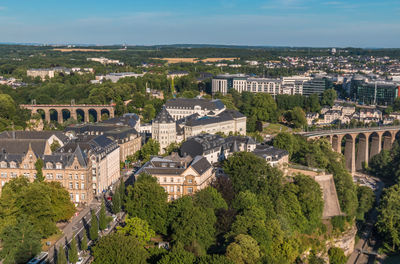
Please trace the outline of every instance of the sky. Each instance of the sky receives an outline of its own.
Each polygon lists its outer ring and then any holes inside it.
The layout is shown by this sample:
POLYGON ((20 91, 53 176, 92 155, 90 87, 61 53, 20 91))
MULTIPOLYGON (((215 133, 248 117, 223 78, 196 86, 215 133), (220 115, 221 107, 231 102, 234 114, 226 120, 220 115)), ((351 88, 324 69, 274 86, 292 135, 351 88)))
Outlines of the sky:
POLYGON ((94 44, 105 45, 125 43, 131 45, 187 44, 207 44, 318 47, 345 47, 400 48, 400 0, 140 0, 0 0, 0 42, 60 44, 94 44))

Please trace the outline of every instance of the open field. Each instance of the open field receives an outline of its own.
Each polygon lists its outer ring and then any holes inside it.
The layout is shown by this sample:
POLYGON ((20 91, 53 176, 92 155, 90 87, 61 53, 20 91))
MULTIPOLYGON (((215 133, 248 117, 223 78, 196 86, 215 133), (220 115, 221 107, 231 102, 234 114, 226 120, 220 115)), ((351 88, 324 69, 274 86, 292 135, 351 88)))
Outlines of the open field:
POLYGON ((199 58, 151 58, 153 59, 157 59, 166 61, 169 63, 191 63, 197 63, 198 61, 207 62, 214 62, 223 61, 225 60, 232 61, 240 58, 208 58, 200 60, 199 58))
POLYGON ((53 50, 57 51, 66 52, 108 52, 111 50, 105 49, 90 49, 74 48, 67 48, 69 49, 65 48, 66 49, 62 48, 56 48, 53 50))

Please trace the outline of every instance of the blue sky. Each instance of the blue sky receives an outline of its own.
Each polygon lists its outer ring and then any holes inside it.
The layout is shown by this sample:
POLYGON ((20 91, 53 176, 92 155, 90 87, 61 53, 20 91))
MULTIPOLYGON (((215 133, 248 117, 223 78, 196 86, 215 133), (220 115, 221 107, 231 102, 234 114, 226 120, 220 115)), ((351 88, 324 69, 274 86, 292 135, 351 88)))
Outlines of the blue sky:
POLYGON ((0 0, 0 42, 39 43, 69 43, 116 44, 125 43, 135 45, 169 44, 182 43, 248 45, 337 47, 377 47, 400 48, 400 0, 255 0, 146 0, 142 1, 128 0, 0 0))

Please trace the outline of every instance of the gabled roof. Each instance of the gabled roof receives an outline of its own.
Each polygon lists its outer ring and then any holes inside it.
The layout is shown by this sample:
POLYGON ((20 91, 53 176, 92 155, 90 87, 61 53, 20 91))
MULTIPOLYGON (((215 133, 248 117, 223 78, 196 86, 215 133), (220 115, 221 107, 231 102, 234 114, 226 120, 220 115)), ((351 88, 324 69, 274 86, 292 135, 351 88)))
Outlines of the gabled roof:
POLYGON ((30 146, 35 154, 38 156, 42 156, 44 153, 46 148, 47 140, 45 139, 15 139, 1 138, 0 141, 0 147, 1 153, 16 154, 26 154, 30 146))
POLYGON ((59 131, 5 131, 1 133, 0 134, 0 138, 17 139, 43 139, 48 140, 51 136, 55 135, 58 138, 63 142, 67 142, 69 140, 68 138, 63 132, 59 131))

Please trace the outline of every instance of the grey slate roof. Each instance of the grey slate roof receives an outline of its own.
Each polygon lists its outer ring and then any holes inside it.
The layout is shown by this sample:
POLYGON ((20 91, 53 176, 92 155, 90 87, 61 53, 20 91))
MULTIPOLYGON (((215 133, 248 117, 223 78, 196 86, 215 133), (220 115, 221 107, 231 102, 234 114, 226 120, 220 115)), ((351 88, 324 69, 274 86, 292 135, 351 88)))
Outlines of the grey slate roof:
POLYGON ((237 119, 235 118, 240 118, 245 117, 244 115, 239 112, 235 110, 226 110, 215 116, 205 116, 194 120, 190 120, 186 122, 186 126, 200 126, 217 123, 237 119))
POLYGON ((24 154, 28 151, 29 147, 30 145, 37 156, 42 156, 44 153, 47 141, 46 139, 17 139, 1 138, 0 141, 0 147, 1 153, 16 154, 24 154))
POLYGON ((153 122, 158 123, 175 123, 174 119, 172 117, 168 112, 164 106, 162 109, 153 121, 153 122))
POLYGON ((289 155, 289 153, 285 150, 279 149, 272 146, 262 145, 257 145, 255 150, 252 152, 256 155, 261 157, 265 159, 267 157, 271 157, 273 161, 274 161, 278 160, 287 155, 289 155))
POLYGON ((58 137, 63 143, 65 143, 69 140, 68 138, 63 132, 59 131, 5 131, 1 133, 0 134, 0 138, 17 139, 43 139, 47 140, 48 139, 52 136, 54 135, 58 137))
POLYGON ((223 103, 219 100, 218 99, 214 100, 210 100, 195 98, 175 98, 167 101, 165 105, 166 108, 174 108, 178 109, 181 108, 185 108, 194 109, 195 106, 199 106, 203 109, 212 110, 220 110, 224 108, 225 107, 223 103))

